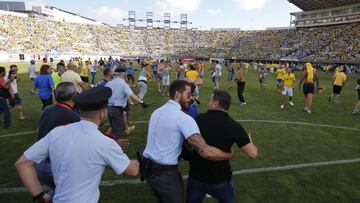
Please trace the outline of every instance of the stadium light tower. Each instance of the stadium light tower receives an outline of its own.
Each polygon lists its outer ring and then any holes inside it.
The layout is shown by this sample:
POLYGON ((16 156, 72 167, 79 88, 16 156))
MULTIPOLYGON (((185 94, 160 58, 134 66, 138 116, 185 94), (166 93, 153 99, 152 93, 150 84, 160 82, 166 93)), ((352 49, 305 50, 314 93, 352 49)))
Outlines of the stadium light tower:
POLYGON ((187 14, 181 14, 180 25, 180 29, 183 30, 187 30, 187 23, 188 25, 187 18, 187 14))
POLYGON ((170 19, 171 21, 170 17, 170 13, 164 13, 164 29, 170 29, 170 21, 171 23, 170 19))
POLYGON ((129 22, 129 28, 134 29, 136 26, 136 15, 135 11, 129 11, 128 15, 129 14, 128 18, 129 22))
POLYGON ((147 17, 146 21, 147 29, 152 29, 153 27, 153 12, 147 12, 147 17))

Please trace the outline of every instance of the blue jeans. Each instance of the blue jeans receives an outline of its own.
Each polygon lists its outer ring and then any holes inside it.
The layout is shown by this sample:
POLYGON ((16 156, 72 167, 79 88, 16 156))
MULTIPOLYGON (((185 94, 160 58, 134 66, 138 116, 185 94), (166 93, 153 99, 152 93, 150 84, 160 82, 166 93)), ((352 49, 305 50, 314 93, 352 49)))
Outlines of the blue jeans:
POLYGON ((4 123, 4 128, 9 128, 11 125, 11 115, 9 106, 7 100, 3 98, 0 98, 0 113, 3 113, 4 123))
POLYGON ((206 194, 210 195, 221 203, 233 203, 235 202, 234 197, 234 190, 233 185, 231 181, 224 181, 220 183, 216 184, 209 184, 205 183, 189 178, 187 182, 187 193, 186 202, 189 203, 201 203, 203 200, 206 194))
POLYGON ((91 84, 93 84, 94 86, 96 77, 96 72, 91 72, 92 78, 91 84))

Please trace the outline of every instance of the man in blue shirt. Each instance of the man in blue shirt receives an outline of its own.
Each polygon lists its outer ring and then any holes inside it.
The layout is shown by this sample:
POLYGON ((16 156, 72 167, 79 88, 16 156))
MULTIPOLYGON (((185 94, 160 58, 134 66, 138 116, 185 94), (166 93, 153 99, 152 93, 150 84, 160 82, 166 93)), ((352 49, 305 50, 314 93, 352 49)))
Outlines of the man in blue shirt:
POLYGON ((176 80, 171 83, 169 90, 170 96, 170 100, 152 113, 149 123, 147 142, 144 154, 147 171, 147 181, 157 198, 159 202, 184 203, 184 189, 181 175, 177 169, 178 159, 182 149, 182 145, 185 139, 194 147, 201 157, 212 160, 227 160, 233 158, 234 152, 226 153, 216 148, 209 146, 200 135, 200 131, 194 119, 181 110, 185 110, 190 106, 191 90, 191 86, 189 82, 182 80, 176 80))
POLYGON ((116 68, 115 73, 118 77, 107 83, 104 87, 110 87, 112 91, 112 95, 109 99, 108 107, 109 115, 109 119, 111 127, 111 134, 119 137, 123 131, 128 134, 135 129, 135 126, 128 126, 128 110, 126 110, 127 105, 128 101, 128 98, 132 99, 139 103, 143 105, 144 108, 147 108, 147 105, 139 98, 135 95, 129 86, 125 81, 125 74, 126 68, 116 68))
POLYGON ((97 128, 106 122, 107 116, 107 103, 111 93, 111 89, 106 87, 98 87, 83 91, 72 99, 79 106, 81 121, 64 126, 58 127, 51 131, 42 139, 27 149, 15 164, 18 173, 22 181, 29 191, 33 196, 33 201, 44 202, 49 200, 38 180, 35 169, 35 163, 39 163, 50 156, 52 170, 56 187, 53 203, 64 202, 89 203, 97 203, 100 195, 99 186, 102 174, 106 166, 110 166, 117 174, 123 174, 131 176, 136 176, 139 171, 139 163, 135 160, 130 160, 115 141, 103 135, 97 128))

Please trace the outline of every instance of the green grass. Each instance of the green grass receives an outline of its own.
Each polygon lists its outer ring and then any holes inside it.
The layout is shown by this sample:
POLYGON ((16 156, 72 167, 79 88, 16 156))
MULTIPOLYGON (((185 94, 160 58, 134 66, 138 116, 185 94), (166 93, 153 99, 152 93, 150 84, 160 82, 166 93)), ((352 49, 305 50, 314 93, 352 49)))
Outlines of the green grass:
MULTIPOLYGON (((317 162, 344 159, 360 158, 360 131, 323 127, 283 124, 248 122, 241 123, 247 131, 251 131, 253 138, 259 149, 259 157, 254 160, 248 158, 237 149, 237 157, 231 162, 234 170, 317 162)), ((349 164, 290 170, 237 175, 233 177, 238 202, 360 202, 360 163, 349 164)), ((292 121, 359 128, 360 116, 352 116, 351 112, 357 99, 354 89, 355 81, 355 75, 349 75, 347 83, 342 93, 339 104, 329 103, 327 99, 332 91, 330 74, 320 73, 320 83, 327 89, 322 93, 314 96, 313 114, 307 115, 302 111, 303 96, 295 86, 294 107, 285 104, 285 110, 280 110, 280 96, 276 90, 275 79, 271 76, 267 76, 267 90, 260 90, 255 73, 249 72, 246 77, 245 98, 248 104, 245 108, 237 105, 236 89, 229 90, 233 98, 233 104, 230 109, 230 115, 236 119, 247 120, 251 119, 260 120, 292 121)), ((13 187, 22 187, 13 165, 27 147, 35 142, 36 134, 30 134, 12 137, 0 138, 0 188, 13 187)), ((13 128, 8 130, 0 129, 0 135, 36 130, 41 107, 41 103, 37 96, 29 94, 31 84, 25 71, 29 64, 19 63, 22 80, 19 84, 20 95, 23 99, 25 114, 29 119, 25 121, 19 121, 16 112, 12 109, 13 128)), ((146 183, 136 185, 118 185, 110 187, 101 187, 101 202, 155 202, 154 197, 146 183)), ((158 101, 145 110, 135 107, 131 110, 130 121, 148 120, 153 110, 166 102, 167 98, 160 97, 156 90, 156 85, 153 81, 148 83, 148 94, 144 97, 146 102, 158 101)), ((137 124, 134 132, 129 138, 131 142, 131 147, 125 151, 131 158, 135 158, 135 150, 144 148, 147 134, 147 124, 137 124)), ((212 89, 209 72, 205 76, 205 83, 200 92, 201 104, 198 109, 202 112, 207 111, 207 105, 212 89)), ((0 202, 29 202, 29 193, 0 194, 0 202)), ((109 168, 104 173, 103 180, 123 179, 127 177, 118 176, 109 168)), ((180 169, 183 175, 187 174, 188 166, 186 162, 180 161, 180 169)), ((220 87, 227 90, 225 70, 220 87)), ((0 66, 8 67, 10 63, 2 63, 0 66)), ((210 198, 204 202, 215 202, 210 198)), ((298 80, 301 73, 296 73, 298 80)), ((98 81, 102 74, 98 73, 98 81)), ((137 93, 137 88, 133 88, 134 92, 137 93)))

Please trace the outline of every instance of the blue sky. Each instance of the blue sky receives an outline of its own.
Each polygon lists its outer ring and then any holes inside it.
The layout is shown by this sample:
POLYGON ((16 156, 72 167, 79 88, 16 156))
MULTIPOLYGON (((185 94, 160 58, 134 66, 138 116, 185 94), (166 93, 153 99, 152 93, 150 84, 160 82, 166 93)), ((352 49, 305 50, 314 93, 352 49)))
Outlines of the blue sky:
MULTIPOLYGON (((121 19, 127 18, 129 9, 136 11, 137 18, 145 18, 147 10, 154 12, 154 19, 163 19, 163 12, 171 12, 171 20, 180 20, 180 13, 184 13, 188 14, 188 21, 194 23, 189 27, 196 27, 200 29, 219 28, 240 28, 244 30, 263 29, 267 27, 280 27, 289 26, 290 22, 290 12, 301 11, 286 0, 195 0, 104 0, 100 1, 80 0, 75 1, 73 0, 34 0, 40 2, 89 17, 104 22, 114 25, 119 24, 128 24, 121 19)), ((180 25, 171 25, 177 27, 180 25)))

